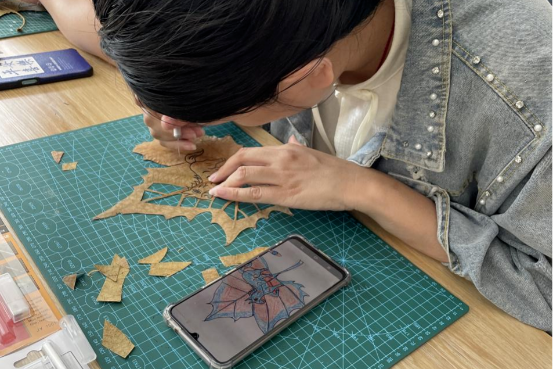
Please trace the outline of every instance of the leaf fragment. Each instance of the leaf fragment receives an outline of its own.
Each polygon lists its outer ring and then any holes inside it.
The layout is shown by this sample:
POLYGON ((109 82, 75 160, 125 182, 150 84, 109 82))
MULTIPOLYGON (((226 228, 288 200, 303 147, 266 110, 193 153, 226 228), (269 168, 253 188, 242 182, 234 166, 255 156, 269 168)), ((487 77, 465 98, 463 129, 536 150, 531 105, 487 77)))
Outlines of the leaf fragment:
POLYGON ((108 278, 117 283, 119 272, 121 268, 121 267, 118 263, 118 265, 94 265, 95 268, 102 274, 108 278))
POLYGON ((74 291, 77 280, 85 274, 83 273, 72 273, 74 274, 70 274, 63 277, 62 280, 72 291, 73 289, 74 291))
POLYGON ((103 332, 102 345, 109 350, 125 359, 126 359, 131 352, 135 346, 123 332, 115 326, 105 319, 103 332))
POLYGON ((150 276, 161 276, 168 277, 184 269, 189 266, 192 262, 165 262, 152 264, 149 273, 150 276))
POLYGON ((117 281, 114 281, 108 278, 107 277, 98 296, 96 301, 103 302, 121 302, 122 297, 122 293, 124 281, 130 270, 128 267, 128 264, 125 258, 122 258, 115 254, 111 264, 111 266, 120 266, 119 273, 118 271, 117 281), (126 265, 127 267, 123 266, 126 265))
POLYGON ((210 268, 201 272, 204 279, 206 285, 219 278, 220 277, 218 271, 214 268, 210 268))
POLYGON ((142 259, 138 260, 139 265, 140 264, 153 264, 161 262, 161 261, 165 256, 168 250, 168 246, 142 259))
POLYGON ((62 151, 51 151, 51 154, 53 158, 57 165, 58 164, 59 164, 64 154, 64 152, 62 151))
MULTIPOLYGON (((130 269, 130 267, 126 258, 124 257, 118 259, 117 263, 121 268, 125 268, 130 269)), ((116 255, 117 257, 117 254, 116 255)))
POLYGON ((74 291, 77 278, 77 275, 75 274, 70 274, 72 275, 67 275, 63 277, 63 281, 72 291, 73 289, 74 291))
POLYGON ((77 162, 72 162, 70 163, 66 163, 62 164, 62 170, 65 171, 70 171, 75 170, 77 166, 77 162))
POLYGON ((233 255, 224 256, 220 256, 220 259, 224 266, 228 267, 230 266, 239 265, 255 257, 269 248, 267 247, 258 247, 249 252, 233 255))

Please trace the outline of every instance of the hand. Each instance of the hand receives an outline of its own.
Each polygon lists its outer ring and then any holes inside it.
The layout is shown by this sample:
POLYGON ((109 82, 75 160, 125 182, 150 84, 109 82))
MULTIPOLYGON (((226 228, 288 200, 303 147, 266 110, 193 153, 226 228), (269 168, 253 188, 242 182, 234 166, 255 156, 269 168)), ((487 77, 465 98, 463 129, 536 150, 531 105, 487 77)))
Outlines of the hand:
POLYGON ((144 112, 143 116, 144 122, 149 129, 152 136, 159 141, 161 145, 167 148, 175 150, 179 149, 184 151, 195 150, 196 146, 194 142, 197 137, 201 137, 204 133, 204 130, 198 125, 181 121, 162 115, 161 120, 144 112), (177 127, 181 127, 181 140, 176 140, 173 135, 173 130, 177 127))
POLYGON ((349 210, 353 208, 350 199, 353 195, 351 189, 361 170, 365 169, 347 161, 303 146, 292 137, 288 144, 274 147, 244 148, 231 157, 219 170, 210 177, 211 182, 221 183, 210 190, 210 194, 227 200, 245 202, 274 204, 295 208, 314 210, 349 210), (252 186, 244 188, 244 184, 252 186))

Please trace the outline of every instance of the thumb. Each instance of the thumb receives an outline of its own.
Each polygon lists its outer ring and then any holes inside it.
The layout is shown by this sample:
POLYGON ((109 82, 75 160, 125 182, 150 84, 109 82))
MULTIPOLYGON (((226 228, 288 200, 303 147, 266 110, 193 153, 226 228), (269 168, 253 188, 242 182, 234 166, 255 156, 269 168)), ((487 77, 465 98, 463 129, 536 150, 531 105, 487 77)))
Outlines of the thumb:
POLYGON ((296 138, 294 135, 291 135, 288 141, 289 144, 295 144, 303 146, 296 138))

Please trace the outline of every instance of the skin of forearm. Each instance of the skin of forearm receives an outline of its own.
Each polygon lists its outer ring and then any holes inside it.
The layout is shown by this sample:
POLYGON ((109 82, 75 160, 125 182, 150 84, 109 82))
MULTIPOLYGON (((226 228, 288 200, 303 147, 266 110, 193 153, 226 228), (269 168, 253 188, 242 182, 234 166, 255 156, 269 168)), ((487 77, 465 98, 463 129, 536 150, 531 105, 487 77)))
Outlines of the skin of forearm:
POLYGON ((446 253, 438 241, 437 236, 437 220, 435 202, 393 178, 377 170, 358 167, 355 174, 349 194, 349 207, 368 215, 389 232, 413 248, 441 262, 448 262, 446 253))
POLYGON ((45 7, 52 17, 63 35, 73 44, 79 48, 89 53, 99 57, 113 64, 113 62, 101 51, 97 30, 100 26, 98 22, 95 18, 93 6, 91 0, 41 0, 41 4, 45 7))

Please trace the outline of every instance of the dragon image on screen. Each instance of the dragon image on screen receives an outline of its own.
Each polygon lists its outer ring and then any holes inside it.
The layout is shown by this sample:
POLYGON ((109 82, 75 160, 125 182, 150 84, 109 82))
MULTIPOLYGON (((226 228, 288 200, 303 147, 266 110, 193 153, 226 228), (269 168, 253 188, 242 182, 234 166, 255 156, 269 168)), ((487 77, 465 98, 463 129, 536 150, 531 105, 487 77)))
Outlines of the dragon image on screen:
POLYGON ((273 251, 264 256, 256 259, 240 268, 237 273, 230 274, 219 286, 215 291, 211 301, 212 311, 204 320, 208 321, 221 318, 231 318, 235 321, 253 317, 262 333, 267 333, 281 320, 288 318, 293 311, 301 308, 305 305, 304 298, 309 295, 303 290, 304 286, 291 280, 281 280, 278 275, 300 267, 304 264, 301 260, 289 267, 276 273, 271 271, 264 257, 282 257, 277 251, 273 251))
POLYGON ((268 250, 179 302, 171 310, 172 317, 187 333, 186 339, 192 339, 192 345, 197 345, 220 363, 227 363, 264 338, 269 336, 281 326, 290 322, 316 300, 344 279, 344 274, 301 239, 290 238, 268 250))

